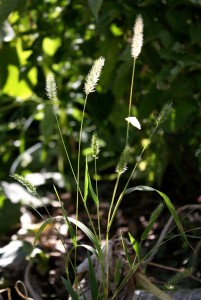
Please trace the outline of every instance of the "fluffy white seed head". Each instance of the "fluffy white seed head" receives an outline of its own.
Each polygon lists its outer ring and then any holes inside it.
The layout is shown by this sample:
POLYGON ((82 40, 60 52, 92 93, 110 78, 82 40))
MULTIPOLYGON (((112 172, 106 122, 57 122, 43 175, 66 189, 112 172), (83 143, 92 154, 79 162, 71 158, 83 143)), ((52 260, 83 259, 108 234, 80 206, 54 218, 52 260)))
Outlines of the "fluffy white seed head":
POLYGON ((140 53, 141 53, 141 49, 143 44, 143 20, 141 16, 142 15, 138 15, 136 19, 135 24, 133 28, 133 34, 131 48, 131 54, 133 58, 137 59, 140 53))
POLYGON ((105 59, 102 57, 101 57, 95 61, 90 71, 87 76, 84 87, 84 90, 87 96, 90 93, 95 91, 95 88, 99 79, 101 72, 102 68, 104 65, 105 59))
POLYGON ((55 79, 53 75, 51 74, 50 73, 47 77, 46 82, 46 91, 47 97, 54 103, 52 104, 56 104, 58 103, 57 92, 57 88, 55 79))

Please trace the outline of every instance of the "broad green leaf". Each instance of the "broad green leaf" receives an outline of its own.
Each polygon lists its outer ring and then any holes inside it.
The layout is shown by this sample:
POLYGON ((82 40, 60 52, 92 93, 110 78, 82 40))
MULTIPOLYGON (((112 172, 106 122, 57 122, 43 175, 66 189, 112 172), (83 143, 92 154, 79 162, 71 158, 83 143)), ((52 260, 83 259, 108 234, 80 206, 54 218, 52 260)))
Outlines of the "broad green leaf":
POLYGON ((89 272, 89 280, 91 293, 92 299, 98 299, 98 290, 99 290, 97 282, 95 273, 91 259, 91 258, 88 252, 88 256, 89 272))
POLYGON ((137 256, 137 257, 139 260, 140 262, 140 247, 138 243, 132 235, 128 232, 129 238, 133 248, 137 256))
POLYGON ((186 236, 179 218, 173 205, 168 197, 168 196, 161 192, 153 188, 146 186, 135 186, 137 187, 130 188, 125 191, 125 194, 128 194, 133 192, 134 191, 154 191, 158 193, 163 199, 171 214, 182 236, 185 241, 189 244, 189 243, 186 236))
POLYGON ((79 300, 79 298, 77 294, 74 290, 70 282, 69 282, 64 278, 62 276, 62 279, 63 283, 71 297, 72 297, 72 300, 79 300))
POLYGON ((96 19, 98 18, 98 13, 101 7, 103 0, 88 0, 89 6, 92 12, 96 19))

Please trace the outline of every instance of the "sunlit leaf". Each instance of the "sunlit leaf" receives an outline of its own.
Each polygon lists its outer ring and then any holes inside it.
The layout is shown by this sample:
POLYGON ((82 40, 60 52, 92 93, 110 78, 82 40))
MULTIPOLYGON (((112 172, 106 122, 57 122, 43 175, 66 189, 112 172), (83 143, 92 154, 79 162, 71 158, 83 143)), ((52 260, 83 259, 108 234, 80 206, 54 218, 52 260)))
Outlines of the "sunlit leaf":
POLYGON ((128 233, 130 241, 135 252, 139 260, 140 260, 140 247, 138 243, 133 236, 129 233, 128 233))

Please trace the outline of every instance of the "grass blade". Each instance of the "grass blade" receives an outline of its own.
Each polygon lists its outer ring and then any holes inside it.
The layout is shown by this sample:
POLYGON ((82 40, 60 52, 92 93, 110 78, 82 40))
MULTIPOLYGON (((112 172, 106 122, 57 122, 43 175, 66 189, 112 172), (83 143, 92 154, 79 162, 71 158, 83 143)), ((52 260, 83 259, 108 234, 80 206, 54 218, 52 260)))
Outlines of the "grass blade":
POLYGON ((138 243, 132 235, 128 232, 129 238, 133 248, 136 254, 139 261, 140 261, 140 247, 138 243))
POLYGON ((93 189, 91 181, 89 174, 88 174, 89 188, 92 198, 94 201, 96 206, 100 205, 99 204, 99 201, 97 196, 93 189))
POLYGON ((89 228, 79 221, 71 217, 68 217, 68 220, 72 223, 78 226, 88 237, 92 242, 93 243, 95 247, 98 251, 98 253, 100 249, 101 251, 101 249, 99 241, 93 233, 89 228))
POLYGON ((86 157, 86 161, 85 170, 85 174, 84 189, 84 197, 83 202, 84 200, 84 205, 86 205, 87 198, 88 194, 89 183, 89 179, 88 179, 89 177, 88 168, 87 155, 86 157))
POLYGON ((42 233, 46 226, 50 224, 51 220, 50 218, 49 218, 45 220, 39 228, 35 235, 34 240, 33 247, 35 247, 39 238, 40 234, 42 233))
POLYGON ((72 300, 79 300, 79 298, 77 294, 74 290, 70 282, 69 282, 64 278, 62 276, 62 279, 63 283, 71 297, 72 297, 72 300))
POLYGON ((125 191, 125 194, 128 194, 134 191, 154 191, 158 193, 163 199, 171 214, 182 236, 185 241, 191 247, 186 236, 179 218, 173 205, 168 197, 168 196, 161 192, 153 188, 146 186, 135 186, 137 187, 130 188, 125 191))
POLYGON ((73 245, 76 247, 77 245, 77 241, 75 233, 72 227, 70 222, 69 222, 67 214, 62 202, 57 191, 56 187, 54 185, 54 188, 55 192, 60 204, 64 217, 65 220, 68 226, 69 230, 73 245))
POLYGON ((99 299, 98 294, 98 290, 99 290, 95 274, 93 265, 89 254, 88 252, 88 256, 89 272, 89 278, 91 294, 93 300, 99 299))

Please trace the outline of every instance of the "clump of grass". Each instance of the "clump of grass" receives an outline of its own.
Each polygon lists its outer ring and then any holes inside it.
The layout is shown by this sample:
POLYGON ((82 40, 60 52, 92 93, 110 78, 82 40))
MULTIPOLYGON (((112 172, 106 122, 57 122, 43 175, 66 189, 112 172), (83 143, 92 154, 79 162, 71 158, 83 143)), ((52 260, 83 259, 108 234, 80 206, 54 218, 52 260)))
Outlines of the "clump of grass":
MULTIPOLYGON (((115 296, 109 297, 110 286, 112 251, 110 240, 110 232, 112 225, 120 204, 126 195, 137 190, 144 191, 155 191, 162 197, 180 231, 183 238, 187 241, 186 237, 179 219, 173 206, 169 198, 161 192, 152 188, 144 186, 140 186, 129 188, 128 187, 139 163, 139 158, 132 168, 128 168, 130 151, 129 142, 129 138, 130 124, 141 130, 141 125, 136 116, 131 116, 134 81, 135 69, 136 61, 140 55, 143 43, 143 30, 144 26, 142 16, 137 16, 133 30, 133 36, 131 46, 131 56, 133 59, 133 67, 131 79, 130 94, 128 108, 128 115, 126 118, 126 131, 125 146, 116 167, 117 176, 109 209, 106 232, 101 233, 100 210, 100 203, 98 190, 97 173, 97 167, 96 162, 99 158, 100 148, 99 140, 96 133, 93 134, 91 141, 92 156, 94 160, 95 188, 94 189, 88 167, 88 159, 86 156, 85 170, 84 191, 81 191, 80 182, 81 139, 83 130, 85 111, 89 94, 95 91, 105 63, 105 59, 101 57, 95 61, 86 78, 84 86, 85 98, 83 108, 79 134, 77 165, 77 170, 74 171, 70 159, 61 131, 59 121, 57 117, 57 112, 59 105, 56 82, 54 76, 50 75, 47 77, 46 86, 47 96, 52 103, 62 143, 77 187, 76 202, 76 214, 75 219, 68 217, 63 207, 56 190, 57 196, 63 210, 63 216, 69 227, 75 253, 75 263, 73 268, 75 273, 75 282, 74 287, 71 283, 68 274, 68 260, 70 260, 70 252, 67 256, 67 262, 66 266, 67 280, 63 279, 66 289, 73 299, 84 299, 83 292, 76 275, 77 267, 77 250, 78 244, 76 240, 78 227, 84 232, 92 242, 92 246, 84 245, 80 245, 93 253, 93 259, 88 255, 87 267, 90 286, 92 299, 114 299, 135 273, 146 257, 141 258, 141 243, 147 236, 162 211, 164 204, 160 204, 152 214, 148 225, 141 237, 141 241, 139 244, 130 233, 128 234, 130 242, 128 243, 121 237, 120 241, 121 247, 124 251, 125 260, 121 263, 115 262, 114 271, 115 296), (97 211, 98 229, 96 230, 88 208, 88 199, 89 195, 94 201, 97 211), (89 228, 79 221, 79 201, 82 201, 90 222, 91 228, 89 228), (122 174, 126 172, 131 172, 123 189, 117 198, 117 190, 122 174), (98 280, 94 267, 94 260, 98 260, 99 272, 98 280), (102 248, 102 237, 103 233, 105 240, 105 246, 102 248), (129 243, 135 255, 130 256, 129 243), (71 225, 73 223, 76 227, 75 232, 71 225), (126 273, 122 270, 126 264, 126 273)), ((155 126, 147 142, 144 146, 139 156, 141 158, 144 152, 150 143, 153 136, 160 124, 166 120, 171 114, 173 110, 171 103, 167 103, 163 108, 156 120, 155 126)), ((12 176, 25 186, 31 193, 35 194, 37 190, 18 174, 12 176)), ((41 227, 36 237, 35 242, 44 228, 50 222, 49 218, 41 227)))

